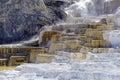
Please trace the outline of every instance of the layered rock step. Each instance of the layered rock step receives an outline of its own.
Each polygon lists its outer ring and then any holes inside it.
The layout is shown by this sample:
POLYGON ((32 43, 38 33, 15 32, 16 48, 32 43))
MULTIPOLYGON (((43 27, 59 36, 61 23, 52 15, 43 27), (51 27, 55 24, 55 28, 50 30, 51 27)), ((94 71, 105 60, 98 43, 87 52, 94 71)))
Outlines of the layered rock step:
POLYGON ((92 48, 109 48, 111 47, 111 43, 107 40, 106 39, 105 31, 108 30, 114 30, 115 28, 111 26, 109 26, 102 24, 67 24, 69 25, 65 24, 60 24, 62 25, 53 26, 53 27, 52 31, 46 31, 43 36, 42 39, 43 37, 43 43, 47 43, 45 44, 44 45, 44 46, 48 44, 47 42, 50 42, 49 48, 50 50, 48 51, 55 51, 55 47, 57 49, 61 48, 59 49, 63 50, 61 49, 66 47, 67 48, 76 49, 80 47, 81 46, 92 48), (56 34, 53 34, 54 33, 56 34), (58 47, 60 48, 57 48, 58 47))
POLYGON ((64 24, 60 24, 53 26, 52 25, 52 30, 50 31, 46 31, 43 35, 42 39, 42 43, 41 43, 44 47, 48 48, 48 52, 46 53, 50 53, 55 54, 57 50, 58 51, 63 51, 71 53, 76 53, 81 54, 83 55, 71 54, 71 58, 76 59, 74 58, 81 59, 79 58, 83 59, 86 59, 87 57, 88 52, 97 53, 109 53, 112 48, 110 47, 112 46, 110 41, 108 37, 109 37, 106 33, 106 31, 114 31, 115 29, 115 27, 111 26, 106 25, 108 24, 94 23, 85 23, 87 24, 83 23, 84 24, 78 23, 62 23, 64 24))

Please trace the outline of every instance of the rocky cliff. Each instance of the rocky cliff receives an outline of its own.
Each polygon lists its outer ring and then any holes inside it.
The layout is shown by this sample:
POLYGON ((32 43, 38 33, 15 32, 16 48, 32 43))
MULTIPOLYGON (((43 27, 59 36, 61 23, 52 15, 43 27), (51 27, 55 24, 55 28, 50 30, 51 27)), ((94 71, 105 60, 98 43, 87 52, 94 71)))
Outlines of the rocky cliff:
POLYGON ((65 2, 64 1, 46 0, 0 0, 0 44, 2 44, 18 42, 22 40, 26 40, 30 38, 34 35, 36 35, 40 28, 45 25, 48 25, 56 23, 57 21, 65 19, 65 14, 60 7, 60 6, 65 4, 65 2))

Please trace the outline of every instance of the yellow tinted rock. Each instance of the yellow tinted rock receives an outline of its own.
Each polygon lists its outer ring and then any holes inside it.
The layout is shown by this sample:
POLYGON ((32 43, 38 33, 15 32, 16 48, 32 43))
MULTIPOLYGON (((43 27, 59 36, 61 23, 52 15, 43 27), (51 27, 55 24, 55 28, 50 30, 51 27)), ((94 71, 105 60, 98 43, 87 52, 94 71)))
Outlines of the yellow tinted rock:
POLYGON ((36 63, 48 63, 52 62, 52 61, 55 56, 55 55, 43 54, 38 54, 36 59, 36 63))

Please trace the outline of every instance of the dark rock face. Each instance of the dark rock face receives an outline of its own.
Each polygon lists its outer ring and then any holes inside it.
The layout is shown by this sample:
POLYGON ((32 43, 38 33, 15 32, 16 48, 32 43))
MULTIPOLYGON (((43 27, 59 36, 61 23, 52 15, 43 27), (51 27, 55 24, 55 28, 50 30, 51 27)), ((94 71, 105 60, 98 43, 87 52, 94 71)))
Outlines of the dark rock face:
POLYGON ((55 2, 54 3, 54 5, 51 5, 49 4, 54 2, 51 1, 48 5, 48 1, 45 5, 43 0, 0 0, 0 35, 0 44, 12 43, 17 42, 22 40, 26 40, 30 38, 34 35, 36 35, 41 27, 45 25, 49 25, 55 23, 55 22, 60 20, 61 19, 65 19, 65 15, 63 11, 60 9, 60 5, 64 5, 63 4, 64 2, 59 3, 55 2), (58 4, 59 4, 59 6, 54 6, 58 4))

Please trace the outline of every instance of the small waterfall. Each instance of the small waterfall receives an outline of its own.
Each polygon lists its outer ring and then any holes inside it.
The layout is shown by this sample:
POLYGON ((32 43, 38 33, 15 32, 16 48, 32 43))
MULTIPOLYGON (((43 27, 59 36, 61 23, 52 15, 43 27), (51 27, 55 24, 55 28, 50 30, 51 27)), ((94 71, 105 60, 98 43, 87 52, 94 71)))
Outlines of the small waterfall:
POLYGON ((114 30, 116 31, 107 31, 106 33, 108 36, 108 38, 113 48, 120 48, 120 31, 118 30, 114 30))
POLYGON ((116 10, 116 14, 119 14, 120 12, 120 7, 116 10))
MULTIPOLYGON (((73 21, 73 18, 77 18, 82 17, 80 20, 80 21, 83 20, 85 20, 82 22, 86 22, 88 20, 89 21, 93 21, 91 20, 96 21, 99 19, 95 18, 98 14, 99 12, 99 14, 103 14, 104 12, 103 8, 104 10, 104 3, 107 2, 108 2, 108 3, 112 1, 113 0, 74 0, 74 4, 70 5, 69 7, 65 9, 65 11, 70 18, 71 16, 73 21)), ((29 43, 34 41, 39 40, 39 44, 40 44, 42 40, 42 36, 45 31, 47 30, 51 30, 51 26, 45 26, 43 30, 41 31, 40 29, 39 34, 38 36, 38 34, 34 36, 29 40, 27 41, 23 41, 17 44, 18 45, 20 46, 26 44, 24 43, 29 43)), ((119 14, 120 10, 119 7, 116 13, 117 14, 119 14)), ((37 5, 35 6, 38 8, 39 8, 37 5)), ((118 17, 117 22, 119 19, 118 17)), ((43 6, 39 7, 42 8, 42 7, 43 6)))
POLYGON ((87 17, 88 18, 90 16, 96 16, 100 15, 109 14, 113 13, 115 9, 116 9, 118 5, 117 3, 117 6, 112 6, 116 4, 113 4, 115 3, 118 1, 110 0, 75 0, 74 3, 75 4, 73 4, 67 8, 66 9, 66 14, 67 12, 70 16, 75 17, 87 17), (113 3, 111 2, 115 2, 113 3))
POLYGON ((109 2, 114 0, 105 0, 105 2, 109 2))
POLYGON ((120 7, 116 10, 115 15, 115 22, 117 26, 120 26, 120 7))
POLYGON ((92 1, 94 0, 78 0, 80 1, 75 1, 75 3, 70 6, 71 7, 66 8, 66 12, 72 16, 73 17, 82 17, 80 16, 85 17, 92 16, 96 15, 95 6, 94 2, 92 1))

